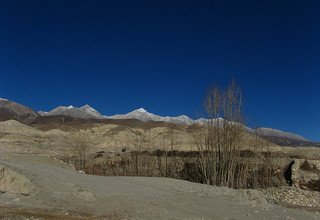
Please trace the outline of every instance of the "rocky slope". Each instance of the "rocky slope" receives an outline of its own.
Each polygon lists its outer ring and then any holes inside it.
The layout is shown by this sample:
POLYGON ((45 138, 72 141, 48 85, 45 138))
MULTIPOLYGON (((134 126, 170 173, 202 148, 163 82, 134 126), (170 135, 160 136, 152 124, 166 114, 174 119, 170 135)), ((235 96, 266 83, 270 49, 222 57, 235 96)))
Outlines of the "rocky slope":
POLYGON ((35 118, 39 116, 39 114, 31 109, 27 107, 12 101, 6 99, 0 98, 0 121, 8 120, 9 119, 13 119, 27 123, 28 123, 34 120, 35 118))

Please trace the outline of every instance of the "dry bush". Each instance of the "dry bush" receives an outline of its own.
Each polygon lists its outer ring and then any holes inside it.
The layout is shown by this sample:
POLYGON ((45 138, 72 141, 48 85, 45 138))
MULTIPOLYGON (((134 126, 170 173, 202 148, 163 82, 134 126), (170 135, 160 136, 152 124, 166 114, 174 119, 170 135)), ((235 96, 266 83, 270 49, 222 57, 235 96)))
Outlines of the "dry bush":
POLYGON ((270 151, 270 147, 268 142, 267 142, 261 138, 261 134, 259 130, 254 130, 256 131, 252 134, 253 136, 252 143, 250 143, 254 153, 255 153, 255 158, 257 158, 257 162, 255 167, 253 167, 252 174, 253 175, 251 184, 251 188, 264 187, 274 186, 273 179, 272 175, 273 176, 276 171, 275 170, 275 166, 272 161, 272 155, 270 151))
MULTIPOLYGON (((207 183, 199 163, 199 159, 202 152, 196 151, 184 152, 186 151, 170 151, 156 150, 154 151, 135 151, 128 153, 112 153, 98 152, 87 158, 86 166, 83 170, 88 174, 108 176, 138 176, 161 177, 167 177, 186 180, 199 183, 207 183)), ((240 152, 240 157, 236 159, 243 160, 236 163, 235 170, 235 185, 239 188, 256 188, 267 187, 270 181, 274 187, 282 184, 284 179, 280 172, 278 176, 273 175, 271 179, 267 181, 267 178, 262 178, 266 173, 267 168, 261 163, 257 163, 258 159, 254 152, 246 150, 240 152)), ((271 168, 273 173, 275 168, 271 168)), ((207 154, 207 152, 202 153, 207 154)))

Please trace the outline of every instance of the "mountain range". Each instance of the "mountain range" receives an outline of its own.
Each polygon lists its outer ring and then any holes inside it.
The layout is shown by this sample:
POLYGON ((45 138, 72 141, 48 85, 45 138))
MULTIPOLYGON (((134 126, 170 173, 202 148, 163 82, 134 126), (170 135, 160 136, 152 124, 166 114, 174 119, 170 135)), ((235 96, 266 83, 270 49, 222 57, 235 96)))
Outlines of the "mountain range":
POLYGON ((166 116, 165 117, 153 114, 142 108, 137 109, 126 114, 118 114, 111 116, 105 116, 101 114, 96 110, 89 105, 85 105, 81 107, 75 107, 71 105, 69 106, 60 106, 48 112, 42 111, 37 112, 42 116, 54 116, 61 115, 85 119, 93 118, 94 119, 137 119, 143 122, 152 121, 158 121, 172 123, 182 125, 191 125, 197 123, 202 123, 206 120, 202 118, 200 119, 194 120, 185 115, 177 116, 176 117, 166 116))
MULTIPOLYGON (((4 121, 12 119, 26 123, 31 123, 36 120, 40 119, 45 121, 48 118, 56 116, 62 116, 71 118, 87 120, 89 119, 93 119, 97 121, 112 120, 126 120, 135 119, 144 122, 149 122, 149 121, 170 123, 188 126, 196 123, 198 124, 202 124, 207 120, 203 118, 194 120, 187 116, 183 115, 173 117, 169 116, 161 116, 149 112, 143 108, 137 109, 126 114, 118 114, 111 116, 105 116, 100 113, 89 105, 85 105, 81 107, 67 106, 60 106, 48 112, 43 111, 35 112, 30 108, 6 99, 0 98, 0 121, 4 121)), ((283 145, 308 146, 318 144, 308 140, 300 135, 271 128, 259 128, 255 129, 247 128, 247 131, 251 133, 255 133, 264 138, 276 144, 283 145)), ((223 120, 221 117, 215 120, 223 120)))
POLYGON ((143 108, 140 108, 126 114, 119 114, 111 116, 104 116, 104 118, 113 119, 137 119, 144 122, 151 121, 160 121, 177 124, 184 125, 190 125, 200 121, 203 119, 195 120, 194 120, 185 115, 176 116, 176 117, 165 116, 165 117, 157 115, 150 113, 143 108))
POLYGON ((78 108, 71 105, 69 106, 60 106, 48 112, 42 111, 37 112, 42 116, 50 116, 61 115, 74 117, 79 118, 87 119, 91 118, 102 119, 103 117, 100 113, 90 106, 89 105, 85 105, 79 108, 78 108))

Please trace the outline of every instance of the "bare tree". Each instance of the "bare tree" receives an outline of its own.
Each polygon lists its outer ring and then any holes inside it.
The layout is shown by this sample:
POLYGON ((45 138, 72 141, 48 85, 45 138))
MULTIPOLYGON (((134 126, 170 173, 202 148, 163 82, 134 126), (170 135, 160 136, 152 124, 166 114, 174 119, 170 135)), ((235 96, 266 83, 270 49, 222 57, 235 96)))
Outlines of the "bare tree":
POLYGON ((243 182, 237 178, 243 178, 236 175, 243 167, 239 166, 240 151, 243 146, 242 140, 244 131, 244 120, 242 112, 242 94, 240 89, 234 80, 229 85, 226 90, 222 90, 218 87, 210 87, 207 92, 204 103, 204 106, 207 118, 203 125, 196 125, 193 134, 193 142, 199 152, 199 165, 203 175, 205 183, 214 185, 232 187, 238 188, 243 182))

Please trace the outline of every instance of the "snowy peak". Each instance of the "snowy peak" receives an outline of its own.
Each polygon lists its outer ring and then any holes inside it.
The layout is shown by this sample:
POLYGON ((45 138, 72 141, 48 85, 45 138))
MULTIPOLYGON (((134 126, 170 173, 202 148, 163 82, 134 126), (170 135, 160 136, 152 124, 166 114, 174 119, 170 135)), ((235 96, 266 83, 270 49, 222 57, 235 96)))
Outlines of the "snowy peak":
POLYGON ((115 119, 136 119, 140 120, 144 122, 149 121, 160 121, 172 123, 188 125, 195 123, 192 119, 187 116, 183 115, 174 117, 166 116, 165 117, 153 114, 154 113, 149 113, 148 111, 143 108, 139 108, 128 113, 127 114, 110 116, 106 116, 106 118, 115 119))
POLYGON ((135 110, 134 110, 126 114, 128 116, 136 116, 138 117, 142 115, 151 117, 155 116, 154 114, 150 113, 146 110, 144 108, 140 108, 135 110))
POLYGON ((64 112, 64 111, 73 109, 74 108, 71 104, 70 106, 59 106, 50 111, 48 114, 52 114, 64 112))
POLYGON ((140 108, 133 111, 134 112, 147 113, 148 113, 144 108, 140 108))
POLYGON ((131 112, 136 112, 145 113, 148 111, 143 108, 139 108, 134 110, 131 112))
POLYGON ((151 113, 147 112, 144 108, 141 108, 134 110, 126 114, 122 114, 124 115, 119 114, 112 116, 105 116, 105 118, 114 119, 136 119, 140 120, 144 122, 151 120, 153 120, 155 117, 156 116, 151 113))
POLYGON ((148 111, 143 108, 140 108, 135 110, 131 112, 130 112, 125 116, 130 117, 142 120, 142 121, 146 121, 151 120, 157 117, 157 116, 153 114, 148 112, 148 111))
MULTIPOLYGON (((59 106, 53 109, 49 112, 47 113, 53 112, 57 112, 62 111, 69 110, 74 108, 74 106, 70 105, 68 106, 59 106)), ((46 112, 44 111, 40 111, 44 113, 46 112)))
POLYGON ((84 109, 94 109, 89 105, 87 104, 81 107, 79 108, 84 109))
POLYGON ((79 108, 82 109, 85 111, 92 112, 97 112, 95 109, 90 106, 90 105, 87 104, 79 108))
POLYGON ((102 118, 101 114, 89 105, 85 105, 79 108, 71 105, 69 106, 60 106, 54 109, 49 112, 40 111, 39 114, 43 116, 47 116, 62 115, 74 117, 79 118, 89 119, 90 118, 98 118, 98 119, 102 118))
POLYGON ((87 113, 92 115, 98 118, 101 118, 102 116, 99 112, 90 106, 90 105, 87 104, 79 108, 81 109, 87 113))

